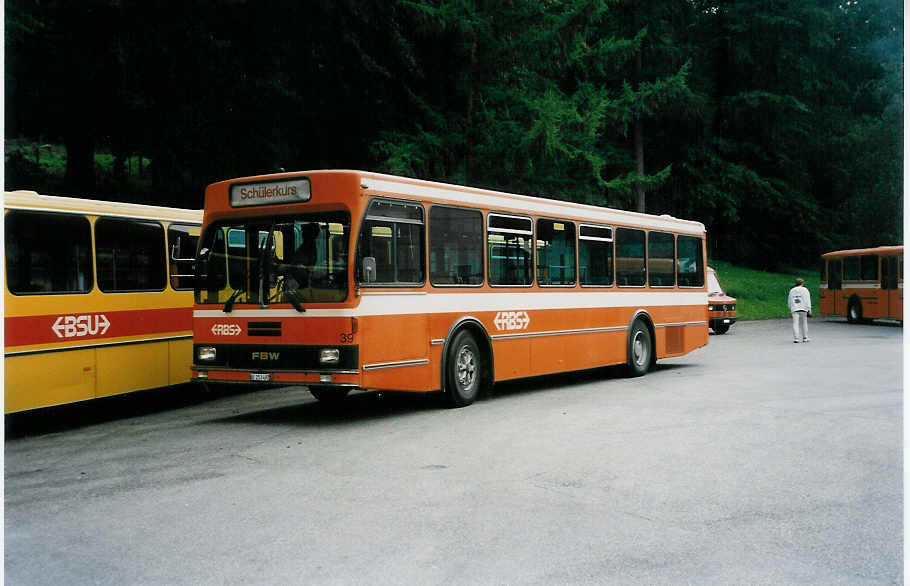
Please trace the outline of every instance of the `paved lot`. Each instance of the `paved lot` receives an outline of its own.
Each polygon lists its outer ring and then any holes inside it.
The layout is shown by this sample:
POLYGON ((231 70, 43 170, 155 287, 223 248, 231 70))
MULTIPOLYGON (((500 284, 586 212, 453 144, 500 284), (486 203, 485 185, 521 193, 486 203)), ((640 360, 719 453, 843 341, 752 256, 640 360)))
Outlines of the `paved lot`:
POLYGON ((686 358, 665 361, 643 379, 624 379, 615 368, 499 385, 491 397, 466 409, 445 409, 432 399, 363 393, 353 396, 341 413, 318 406, 303 387, 205 397, 192 388, 58 410, 35 417, 8 418, 5 457, 5 578, 7 584, 452 584, 753 583, 878 584, 903 583, 902 432, 902 328, 891 325, 856 326, 813 319, 811 344, 791 344, 788 321, 744 322, 686 358))

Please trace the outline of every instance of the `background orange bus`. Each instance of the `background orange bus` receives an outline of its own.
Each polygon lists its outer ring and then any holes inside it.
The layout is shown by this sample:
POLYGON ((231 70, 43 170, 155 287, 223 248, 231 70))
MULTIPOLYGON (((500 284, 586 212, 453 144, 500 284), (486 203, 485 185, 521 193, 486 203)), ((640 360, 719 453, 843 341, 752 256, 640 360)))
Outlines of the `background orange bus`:
POLYGON ((190 380, 193 265, 202 216, 199 211, 41 195, 28 191, 5 192, 5 207, 4 410, 9 413, 186 382, 190 380))
POLYGON ((820 311, 823 316, 846 316, 848 321, 852 323, 875 319, 889 318, 903 321, 903 246, 899 245, 861 249, 834 251, 822 255, 820 282, 820 311))
POLYGON ((708 343, 704 226, 697 222, 357 171, 314 171, 244 178, 216 183, 207 188, 194 311, 194 371, 197 378, 220 382, 303 384, 320 400, 334 400, 355 388, 420 392, 444 390, 455 406, 471 404, 481 390, 496 381, 624 363, 633 375, 642 375, 660 358, 683 355, 708 343))

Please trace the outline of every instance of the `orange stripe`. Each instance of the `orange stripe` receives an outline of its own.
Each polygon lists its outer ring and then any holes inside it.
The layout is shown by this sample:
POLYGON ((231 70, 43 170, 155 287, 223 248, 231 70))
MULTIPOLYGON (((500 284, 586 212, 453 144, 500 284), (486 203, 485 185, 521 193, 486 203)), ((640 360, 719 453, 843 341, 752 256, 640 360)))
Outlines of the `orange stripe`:
POLYGON ((4 339, 6 348, 29 345, 113 339, 122 337, 151 335, 192 330, 192 309, 188 307, 175 308, 59 314, 19 317, 8 317, 4 319, 4 339))

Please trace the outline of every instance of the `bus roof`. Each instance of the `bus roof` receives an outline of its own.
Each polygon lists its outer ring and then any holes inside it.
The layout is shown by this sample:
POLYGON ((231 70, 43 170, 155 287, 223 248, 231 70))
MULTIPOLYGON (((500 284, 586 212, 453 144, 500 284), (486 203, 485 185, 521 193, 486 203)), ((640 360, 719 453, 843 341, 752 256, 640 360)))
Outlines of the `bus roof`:
POLYGON ((888 255, 899 254, 903 252, 903 245, 891 245, 889 246, 882 246, 874 248, 868 248, 844 250, 834 251, 822 254, 821 257, 825 259, 847 256, 868 255, 873 254, 888 255))
POLYGON ((139 204, 58 196, 42 195, 33 191, 20 190, 4 193, 4 209, 13 209, 43 211, 60 211, 112 217, 119 217, 142 218, 200 223, 202 219, 202 210, 195 210, 139 204))
POLYGON ((696 221, 678 219, 668 215, 655 215, 566 201, 496 191, 357 170, 311 170, 231 179, 210 185, 209 190, 217 185, 229 190, 230 184, 260 181, 276 181, 304 176, 311 177, 346 174, 356 177, 362 189, 391 195, 406 195, 438 201, 444 201, 455 205, 467 203, 490 209, 521 211, 538 215, 559 217, 569 215, 584 221, 637 225, 676 230, 682 230, 702 234, 706 231, 704 224, 696 221))

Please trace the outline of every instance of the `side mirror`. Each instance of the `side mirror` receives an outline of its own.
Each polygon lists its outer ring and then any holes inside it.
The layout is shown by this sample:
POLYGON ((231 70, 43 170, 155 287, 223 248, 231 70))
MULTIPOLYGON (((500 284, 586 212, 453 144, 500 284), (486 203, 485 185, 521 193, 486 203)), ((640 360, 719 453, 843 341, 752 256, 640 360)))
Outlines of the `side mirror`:
POLYGON ((209 270, 211 250, 207 248, 202 248, 199 253, 194 266, 197 286, 201 283, 206 284, 206 289, 211 290, 215 288, 211 283, 212 279, 209 270))
POLYGON ((363 281, 366 283, 371 283, 376 281, 376 275, 377 271, 376 266, 376 261, 375 257, 363 257, 363 281))

